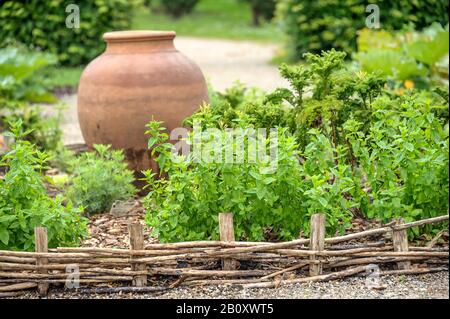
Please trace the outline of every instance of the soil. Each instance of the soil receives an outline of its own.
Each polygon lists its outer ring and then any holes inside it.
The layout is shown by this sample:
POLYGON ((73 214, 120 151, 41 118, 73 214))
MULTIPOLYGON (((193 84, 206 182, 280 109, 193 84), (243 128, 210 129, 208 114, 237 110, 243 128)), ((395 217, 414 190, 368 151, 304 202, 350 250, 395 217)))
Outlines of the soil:
POLYGON ((129 248, 129 243, 128 224, 138 222, 144 225, 144 246, 158 241, 151 236, 151 230, 144 224, 144 209, 138 200, 136 201, 137 205, 123 216, 118 217, 114 216, 112 212, 90 216, 88 226, 89 238, 83 241, 81 245, 83 247, 117 248, 129 248))

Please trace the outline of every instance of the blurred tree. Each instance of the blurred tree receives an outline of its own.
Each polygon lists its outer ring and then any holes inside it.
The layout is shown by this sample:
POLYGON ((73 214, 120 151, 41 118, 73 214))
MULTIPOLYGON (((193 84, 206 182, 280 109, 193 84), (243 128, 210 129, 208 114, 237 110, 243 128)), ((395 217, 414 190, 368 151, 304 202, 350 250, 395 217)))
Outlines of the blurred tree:
POLYGON ((191 13, 197 4, 199 0, 160 0, 160 3, 164 11, 169 14, 175 18, 179 18, 183 16, 184 15, 191 13))
POLYGON ((240 0, 249 3, 251 8, 252 14, 252 24, 255 26, 260 26, 261 24, 261 18, 265 19, 266 20, 271 20, 274 16, 276 5, 276 1, 274 0, 240 0))

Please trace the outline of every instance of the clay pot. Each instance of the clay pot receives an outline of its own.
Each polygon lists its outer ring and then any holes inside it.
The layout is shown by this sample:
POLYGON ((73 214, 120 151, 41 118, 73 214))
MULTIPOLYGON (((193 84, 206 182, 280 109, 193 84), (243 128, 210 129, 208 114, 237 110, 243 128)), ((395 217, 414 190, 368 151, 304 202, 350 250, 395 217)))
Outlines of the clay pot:
POLYGON ((176 33, 163 31, 121 31, 105 33, 103 37, 107 44, 105 52, 90 63, 83 72, 78 89, 78 114, 81 130, 86 143, 90 148, 94 144, 110 144, 116 149, 123 149, 130 168, 136 171, 156 167, 150 157, 147 148, 148 137, 144 135, 146 123, 153 119, 163 122, 163 126, 170 130, 182 126, 182 121, 196 111, 201 104, 208 101, 207 85, 199 67, 175 48, 173 43, 176 33))

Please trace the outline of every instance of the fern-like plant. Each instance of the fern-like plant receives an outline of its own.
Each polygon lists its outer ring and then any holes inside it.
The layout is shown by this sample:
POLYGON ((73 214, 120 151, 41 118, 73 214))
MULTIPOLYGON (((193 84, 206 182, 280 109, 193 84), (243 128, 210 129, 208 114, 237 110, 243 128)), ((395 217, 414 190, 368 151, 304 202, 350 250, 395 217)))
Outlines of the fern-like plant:
POLYGON ((107 145, 94 145, 94 152, 89 152, 83 153, 80 157, 73 160, 70 164, 73 175, 70 186, 67 192, 69 198, 78 206, 84 207, 85 211, 90 214, 109 211, 114 201, 119 200, 125 200, 131 197, 135 194, 136 190, 132 183, 134 180, 133 172, 127 168, 127 164, 124 161, 124 156, 122 150, 111 150, 111 147, 107 145))

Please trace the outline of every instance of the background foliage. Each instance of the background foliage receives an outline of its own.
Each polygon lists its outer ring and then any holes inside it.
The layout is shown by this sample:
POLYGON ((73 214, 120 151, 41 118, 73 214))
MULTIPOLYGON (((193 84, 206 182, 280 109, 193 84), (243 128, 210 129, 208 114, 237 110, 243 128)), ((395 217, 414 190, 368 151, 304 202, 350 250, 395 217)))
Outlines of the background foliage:
POLYGON ((263 19, 269 21, 274 17, 276 5, 276 1, 274 0, 241 0, 239 1, 244 1, 250 4, 251 9, 252 13, 252 24, 255 26, 260 26, 262 18, 263 19))
MULTIPOLYGON (((178 36, 183 36, 209 38, 259 41, 270 42, 282 42, 283 34, 275 23, 266 23, 263 20, 260 26, 256 27, 251 23, 252 19, 252 11, 248 2, 241 0, 203 0, 199 1, 194 10, 189 14, 176 19, 164 13, 163 9, 159 5, 160 0, 155 0, 150 2, 150 8, 137 9, 134 13, 132 29, 176 30, 178 36)), ((266 3, 267 0, 260 0, 266 3)))
POLYGON ((9 46, 4 48, 0 49, 0 95, 3 100, 13 100, 33 102, 53 102, 57 99, 48 92, 46 80, 42 75, 42 70, 47 67, 56 63, 57 61, 55 56, 51 54, 27 50, 24 46, 9 46))
POLYGON ((49 54, 40 52, 30 51, 23 46, 9 46, 0 50, 0 132, 8 129, 8 122, 15 122, 19 119, 21 120, 23 129, 30 132, 24 138, 35 144, 42 150, 50 150, 55 149, 60 141, 62 133, 59 128, 61 107, 55 107, 53 114, 44 114, 42 108, 36 104, 31 104, 36 102, 53 103, 56 101, 56 97, 48 91, 50 85, 44 76, 45 68, 56 63, 56 56, 49 54))
POLYGON ((199 1, 200 0, 160 0, 160 4, 165 12, 166 12, 176 18, 178 18, 184 15, 188 14, 192 12, 199 1))
POLYGON ((358 36, 358 52, 352 56, 360 65, 363 70, 370 72, 379 71, 391 80, 403 83, 407 80, 411 81, 410 85, 422 87, 429 86, 435 81, 443 79, 448 79, 448 58, 446 64, 443 60, 449 51, 449 33, 448 26, 444 29, 440 24, 436 23, 420 32, 398 32, 394 33, 385 31, 375 31, 367 29, 360 30, 358 36), (446 67, 447 71, 443 71, 446 67))
MULTIPOLYGON (((315 53, 333 48, 349 53, 356 50, 356 36, 357 30, 364 28, 366 18, 370 13, 365 13, 367 2, 359 0, 334 0, 314 1, 292 0, 279 0, 278 9, 279 20, 283 25, 285 31, 289 38, 288 43, 291 56, 295 59, 300 59, 304 53, 309 52, 315 53)), ((382 30, 398 30, 410 25, 420 30, 434 22, 444 25, 448 24, 448 14, 449 4, 448 0, 400 1, 381 0, 374 2, 380 7, 380 21, 382 30)))
POLYGON ((31 47, 36 47, 56 55, 62 64, 74 66, 89 62, 103 51, 104 44, 101 38, 102 34, 108 31, 129 29, 131 25, 132 12, 140 0, 101 0, 91 1, 85 0, 76 2, 80 9, 80 29, 66 27, 66 17, 70 14, 65 12, 66 6, 74 2, 63 0, 52 0, 48 1, 32 0, 30 1, 2 1, 0 5, 0 18, 2 22, 2 27, 0 31, 0 46, 10 39, 21 42, 31 47))

